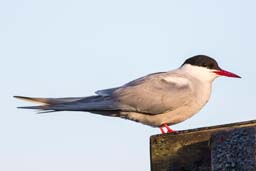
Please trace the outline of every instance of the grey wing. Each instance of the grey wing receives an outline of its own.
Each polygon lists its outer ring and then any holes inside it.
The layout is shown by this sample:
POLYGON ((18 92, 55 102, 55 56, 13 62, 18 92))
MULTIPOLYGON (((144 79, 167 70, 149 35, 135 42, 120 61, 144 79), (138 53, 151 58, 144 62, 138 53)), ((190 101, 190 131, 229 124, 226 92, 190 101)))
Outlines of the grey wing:
POLYGON ((135 86, 141 84, 145 82, 146 79, 147 81, 149 77, 151 77, 159 75, 166 73, 167 72, 157 72, 159 73, 155 73, 142 77, 137 79, 130 82, 129 82, 123 86, 119 87, 111 88, 107 89, 99 90, 95 92, 97 95, 104 96, 109 96, 113 94, 113 93, 119 89, 127 88, 131 86, 135 86))
POLYGON ((95 93, 98 95, 103 96, 107 96, 111 95, 114 91, 120 88, 121 87, 116 87, 118 88, 113 88, 101 90, 96 91, 95 93))
MULTIPOLYGON (((138 79, 128 83, 123 86, 115 88, 97 91, 96 96, 92 96, 76 99, 70 98, 73 100, 69 102, 54 103, 49 105, 39 106, 34 106, 22 107, 20 108, 34 109, 47 110, 60 111, 64 110, 75 111, 116 111, 137 112, 151 114, 156 114, 163 113, 167 111, 174 110, 180 105, 188 103, 192 98, 188 98, 191 93, 191 91, 189 82, 185 79, 174 74, 170 76, 168 73, 156 73, 138 79)), ((37 99, 33 101, 38 101, 37 99)))
POLYGON ((129 83, 121 87, 114 89, 104 90, 108 95, 112 97, 120 109, 121 110, 130 111, 134 111, 142 113, 153 114, 158 114, 163 113, 167 111, 174 110, 181 105, 184 105, 192 100, 188 97, 190 97, 192 93, 189 81, 180 76, 176 74, 162 73, 156 73, 158 74, 153 74, 136 80, 129 83))

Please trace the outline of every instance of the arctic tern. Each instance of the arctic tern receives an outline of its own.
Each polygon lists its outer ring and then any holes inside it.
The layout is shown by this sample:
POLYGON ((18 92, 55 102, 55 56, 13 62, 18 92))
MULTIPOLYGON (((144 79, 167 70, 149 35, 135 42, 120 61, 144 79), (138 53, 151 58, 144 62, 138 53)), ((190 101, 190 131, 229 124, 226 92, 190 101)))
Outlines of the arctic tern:
POLYGON ((134 80, 119 87, 96 91, 95 95, 83 97, 51 98, 36 98, 20 96, 14 96, 14 97, 25 100, 42 103, 43 105, 38 106, 18 107, 25 109, 36 109, 42 112, 71 111, 83 111, 106 116, 118 117, 138 122, 155 127, 159 127, 162 133, 170 133, 174 131, 168 125, 173 125, 181 122, 191 117, 199 111, 208 101, 210 97, 212 88, 212 83, 217 77, 222 76, 241 78, 241 77, 233 73, 221 69, 218 64, 213 58, 203 55, 197 55, 186 60, 178 69, 170 71, 154 73, 134 80), (167 131, 164 130, 165 127, 167 131))

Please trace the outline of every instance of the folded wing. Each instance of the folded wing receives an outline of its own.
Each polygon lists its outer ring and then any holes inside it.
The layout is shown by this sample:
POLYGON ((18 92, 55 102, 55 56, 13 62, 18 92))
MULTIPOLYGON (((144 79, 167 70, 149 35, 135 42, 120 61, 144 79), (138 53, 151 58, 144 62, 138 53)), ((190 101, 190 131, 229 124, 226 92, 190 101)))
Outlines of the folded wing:
POLYGON ((46 105, 39 106, 19 107, 21 108, 32 109, 36 109, 50 111, 86 111, 98 113, 106 111, 117 111, 136 112, 150 114, 158 114, 163 113, 167 111, 174 110, 182 104, 188 103, 191 99, 187 97, 192 93, 191 91, 189 82, 183 78, 178 76, 174 74, 170 75, 167 73, 156 73, 138 79, 128 83, 123 86, 115 88, 97 91, 95 96, 84 97, 68 98, 35 98, 16 96, 18 98, 38 102, 44 103, 46 105))

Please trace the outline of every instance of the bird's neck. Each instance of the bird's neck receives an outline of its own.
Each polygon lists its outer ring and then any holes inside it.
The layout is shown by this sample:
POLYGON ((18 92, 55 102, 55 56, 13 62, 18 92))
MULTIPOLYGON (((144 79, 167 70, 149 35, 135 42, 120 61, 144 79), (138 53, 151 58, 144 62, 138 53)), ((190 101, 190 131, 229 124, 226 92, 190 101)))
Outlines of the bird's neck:
POLYGON ((208 69, 203 67, 195 66, 188 64, 183 65, 181 68, 179 68, 180 71, 185 73, 186 76, 187 74, 187 76, 199 81, 204 84, 211 84, 217 76, 212 72, 208 69))

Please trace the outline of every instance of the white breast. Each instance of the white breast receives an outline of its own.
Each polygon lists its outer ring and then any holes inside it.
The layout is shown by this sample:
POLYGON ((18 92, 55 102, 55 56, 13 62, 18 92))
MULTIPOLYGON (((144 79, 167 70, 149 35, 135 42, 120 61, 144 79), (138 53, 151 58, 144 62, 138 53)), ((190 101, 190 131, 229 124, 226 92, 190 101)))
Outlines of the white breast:
MULTIPOLYGON (((187 65, 182 68, 178 71, 187 79, 183 79, 188 81, 188 79, 193 92, 191 96, 192 100, 190 103, 183 106, 182 105, 178 108, 176 110, 167 112, 158 116, 162 123, 175 124, 183 121, 191 117, 195 114, 201 110, 208 101, 210 97, 212 88, 212 83, 213 81, 216 77, 212 72, 205 68, 189 65, 187 65)), ((182 79, 181 80, 177 80, 177 82, 182 82, 182 79)))
POLYGON ((212 72, 205 68, 201 67, 194 66, 187 64, 177 70, 170 72, 170 76, 163 79, 167 82, 177 83, 178 87, 184 85, 190 85, 192 92, 187 96, 192 99, 188 101, 190 102, 185 104, 180 104, 174 109, 161 114, 151 115, 147 115, 139 113, 128 113, 126 118, 138 121, 145 124, 153 126, 160 126, 165 123, 171 125, 176 124, 185 120, 191 117, 202 109, 203 106, 207 103, 209 99, 211 94, 212 82, 216 77, 212 72))

